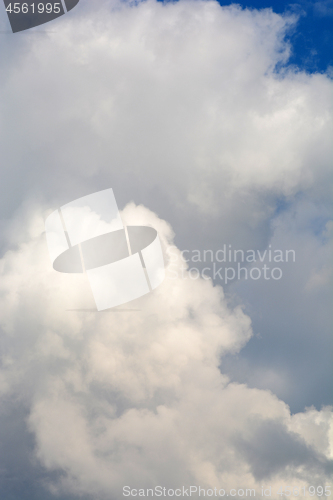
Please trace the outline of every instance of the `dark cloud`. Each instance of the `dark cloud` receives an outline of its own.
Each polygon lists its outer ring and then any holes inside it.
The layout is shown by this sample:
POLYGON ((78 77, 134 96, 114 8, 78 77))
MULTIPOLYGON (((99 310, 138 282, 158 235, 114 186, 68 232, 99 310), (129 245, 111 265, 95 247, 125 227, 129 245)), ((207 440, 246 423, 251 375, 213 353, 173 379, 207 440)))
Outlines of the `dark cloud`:
POLYGON ((301 439, 299 435, 289 431, 283 424, 278 421, 259 421, 254 422, 249 427, 249 437, 245 439, 240 437, 236 439, 238 449, 249 463, 252 473, 258 481, 272 479, 274 476, 289 470, 300 470, 296 475, 305 480, 310 475, 318 474, 318 477, 326 476, 328 479, 331 476, 333 461, 318 453, 315 449, 308 445, 301 439))

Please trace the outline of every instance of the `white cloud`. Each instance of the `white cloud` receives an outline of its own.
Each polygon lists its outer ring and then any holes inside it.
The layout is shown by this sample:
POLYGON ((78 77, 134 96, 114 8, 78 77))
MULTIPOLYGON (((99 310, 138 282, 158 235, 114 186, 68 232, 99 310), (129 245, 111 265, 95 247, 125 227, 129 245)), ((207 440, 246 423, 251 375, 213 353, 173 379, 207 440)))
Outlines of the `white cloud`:
MULTIPOLYGON (((121 497, 124 484, 146 488, 161 484, 173 488, 183 485, 199 484, 205 487, 234 488, 260 488, 262 484, 271 484, 276 490, 281 481, 292 480, 300 486, 316 480, 325 481, 329 458, 328 409, 290 416, 289 407, 270 392, 231 383, 218 369, 220 355, 228 351, 236 352, 251 338, 250 319, 238 308, 230 310, 220 287, 213 287, 210 280, 168 279, 154 292, 133 303, 137 311, 98 313, 65 310, 71 295, 82 297, 80 282, 50 269, 44 235, 40 234, 5 255, 1 262, 1 326, 6 339, 8 362, 2 368, 4 398, 13 393, 30 408, 29 427, 36 439, 36 456, 48 470, 62 470, 61 479, 51 484, 52 492, 92 494, 96 498, 121 497), (272 454, 271 445, 277 448, 272 454)), ((172 243, 172 231, 169 225, 144 207, 131 204, 123 210, 122 217, 128 224, 152 224, 158 231, 164 245, 172 243)))
MULTIPOLYGON (((300 292, 311 298, 314 311, 326 286, 325 280, 328 246, 321 247, 316 239, 293 230, 316 215, 319 200, 325 205, 329 199, 331 116, 329 112, 330 81, 326 74, 309 75, 291 68, 274 73, 275 66, 286 62, 290 51, 283 34, 295 20, 271 12, 219 6, 217 2, 185 1, 164 4, 150 1, 135 6, 110 2, 79 4, 72 13, 52 23, 49 34, 20 36, 9 40, 11 59, 2 75, 1 128, 3 138, 1 195, 4 256, 1 260, 0 310, 3 339, 0 384, 3 401, 14 398, 27 408, 29 428, 36 438, 35 454, 48 471, 61 471, 59 480, 47 479, 53 492, 91 494, 96 498, 120 498, 122 485, 152 487, 157 484, 174 487, 184 484, 231 488, 291 485, 324 483, 329 459, 329 409, 311 409, 291 416, 288 406, 269 391, 231 382, 218 370, 221 354, 239 352, 251 336, 250 320, 240 308, 230 309, 221 288, 203 280, 167 280, 156 291, 137 302, 138 311, 98 314, 68 311, 92 300, 83 278, 55 273, 51 268, 44 239, 42 213, 85 194, 112 186, 121 207, 133 200, 122 212, 127 224, 152 223, 167 244, 173 237, 170 221, 178 239, 197 248, 219 248, 221 241, 249 248, 265 248, 272 236, 307 251, 292 296, 284 290, 258 296, 269 304, 269 313, 278 327, 280 348, 285 349, 283 323, 274 298, 292 300, 300 292), (278 198, 292 205, 274 233, 271 223, 278 198), (292 214, 300 193, 307 199, 294 219, 292 214), (158 216, 138 203, 154 208, 158 216)), ((294 380, 272 366, 269 371, 271 386, 291 386, 294 380)), ((260 368, 252 375, 259 387, 267 373, 260 368)), ((303 326, 304 314, 297 314, 296 334, 303 326)), ((312 350, 297 363, 314 359, 312 350)), ((320 218, 328 218, 326 209, 318 210, 320 218)))
MULTIPOLYGON (((229 214, 239 194, 265 190, 276 195, 290 195, 309 186, 326 175, 330 153, 330 113, 327 108, 330 91, 330 80, 323 74, 308 75, 290 70, 277 74, 273 72, 275 65, 286 61, 290 49, 282 37, 293 19, 275 14, 270 11, 243 10, 235 6, 221 8, 217 2, 182 2, 165 4, 149 1, 133 7, 123 4, 109 11, 106 4, 87 10, 76 8, 76 16, 67 16, 53 25, 57 29, 42 38, 34 37, 25 58, 17 60, 17 67, 9 72, 4 83, 3 120, 8 132, 5 150, 6 163, 11 170, 21 170, 22 161, 27 165, 34 184, 48 190, 51 196, 62 187, 83 189, 87 178, 109 180, 114 177, 128 199, 135 195, 138 182, 145 197, 154 198, 153 190, 158 189, 169 203, 179 207, 190 204, 209 214, 229 214), (312 167, 316 162, 315 177, 312 167)), ((252 196, 248 200, 250 207, 247 217, 254 226, 265 218, 264 205, 255 208, 252 196)))

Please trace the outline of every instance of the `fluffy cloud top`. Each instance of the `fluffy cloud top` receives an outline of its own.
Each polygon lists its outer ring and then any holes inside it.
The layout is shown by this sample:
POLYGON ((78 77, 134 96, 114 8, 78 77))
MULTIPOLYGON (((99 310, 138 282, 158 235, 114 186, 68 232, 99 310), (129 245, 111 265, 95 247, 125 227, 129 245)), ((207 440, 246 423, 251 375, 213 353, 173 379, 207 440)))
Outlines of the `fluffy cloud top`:
MULTIPOLYGON (((10 186, 20 171, 30 189, 53 197, 56 189, 65 197, 75 189, 79 192, 86 189, 86 180, 104 186, 110 179, 123 204, 133 197, 138 201, 150 199, 158 209, 198 209, 212 216, 229 212, 231 203, 236 217, 244 219, 244 202, 250 207, 247 214, 253 227, 265 217, 262 195, 289 196, 303 189, 313 189, 326 176, 330 152, 331 116, 327 107, 331 84, 325 74, 309 75, 288 69, 276 73, 275 68, 287 61, 290 48, 282 37, 295 19, 274 14, 271 10, 243 10, 238 6, 220 7, 216 1, 165 3, 150 1, 131 7, 107 2, 76 8, 75 13, 53 22, 54 30, 44 35, 20 37, 12 48, 15 65, 2 75, 2 130, 6 138, 3 155, 10 186), (243 204, 237 208, 239 192, 243 194, 243 204)), ((7 208, 12 204, 7 189, 3 188, 2 201, 7 208)))

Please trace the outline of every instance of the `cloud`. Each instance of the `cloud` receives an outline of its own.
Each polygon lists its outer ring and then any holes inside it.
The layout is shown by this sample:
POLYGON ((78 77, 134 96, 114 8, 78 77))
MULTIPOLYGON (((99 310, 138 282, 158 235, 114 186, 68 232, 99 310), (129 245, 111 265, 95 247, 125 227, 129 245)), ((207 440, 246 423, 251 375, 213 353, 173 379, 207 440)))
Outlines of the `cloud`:
MULTIPOLYGON (((329 409, 290 416, 288 406, 268 391, 251 389, 244 385, 232 383, 218 369, 220 357, 224 352, 238 352, 251 336, 250 320, 239 307, 230 308, 221 288, 206 280, 167 279, 155 292, 135 301, 134 310, 105 313, 68 311, 68 304, 73 298, 85 300, 80 277, 53 272, 49 263, 44 234, 36 234, 33 238, 5 254, 1 262, 1 327, 6 343, 2 371, 2 398, 13 396, 29 409, 28 425, 35 438, 35 452, 40 464, 57 476, 43 479, 54 494, 92 495, 96 498, 122 497, 122 486, 149 488, 162 484, 169 487, 191 484, 222 488, 259 487, 268 479, 275 488, 280 481, 291 478, 304 486, 314 480, 325 483, 329 465, 329 409)), ((152 224, 158 231, 164 246, 172 243, 173 234, 169 225, 146 208, 130 203, 121 214, 127 224, 152 224)), ((167 264, 181 266, 181 255, 177 249, 178 261, 167 264)), ((40 209, 33 219, 41 217, 40 209)))
MULTIPOLYGON (((275 14, 270 10, 252 11, 233 6, 221 8, 216 2, 184 2, 164 4, 150 1, 131 8, 124 4, 108 11, 106 3, 87 12, 78 5, 75 18, 69 15, 53 24, 58 30, 42 38, 31 38, 25 59, 16 57, 16 67, 4 79, 3 121, 8 135, 4 152, 10 181, 25 162, 27 187, 48 196, 69 189, 84 190, 85 178, 97 184, 115 177, 115 188, 126 201, 133 196, 155 199, 160 190, 168 204, 178 207, 191 206, 211 216, 228 212, 230 205, 237 211, 238 193, 243 192, 251 208, 248 215, 253 226, 264 220, 263 202, 253 200, 264 190, 279 195, 290 195, 313 184, 313 159, 317 166, 316 180, 327 174, 331 118, 326 106, 331 84, 323 74, 308 75, 290 70, 276 74, 273 68, 286 62, 290 50, 282 35, 296 19, 275 14), (137 183, 143 184, 141 196, 137 194, 137 183)), ((12 205, 3 191, 3 204, 12 205)), ((240 206, 238 217, 245 218, 240 206)))
MULTIPOLYGON (((326 470, 327 477, 330 474, 332 463, 328 458, 316 453, 312 447, 307 446, 305 442, 296 433, 288 432, 284 426, 279 422, 270 421, 253 422, 253 433, 249 440, 240 440, 239 446, 246 459, 251 465, 251 472, 258 481, 265 479, 270 478, 289 467, 292 469, 301 469, 305 478, 309 469, 314 473, 317 470, 319 474, 326 470)), ((303 475, 298 473, 298 476, 303 475)))
MULTIPOLYGON (((74 12, 52 23, 47 33, 6 38, 1 49, 8 59, 1 77, 2 180, 0 188, 1 218, 0 311, 2 336, 1 397, 9 413, 1 417, 4 447, 8 450, 13 437, 5 429, 18 428, 25 446, 16 477, 32 476, 39 496, 46 483, 50 495, 121 498, 123 485, 150 487, 159 484, 174 487, 184 484, 231 488, 271 486, 275 492, 283 484, 325 484, 331 455, 330 408, 319 409, 326 393, 328 340, 330 321, 327 305, 329 234, 331 116, 329 109, 331 80, 324 74, 307 74, 287 65, 291 48, 283 37, 297 18, 233 6, 221 7, 217 2, 185 1, 165 4, 149 1, 133 5, 115 2, 79 3, 74 12), (92 304, 85 278, 57 274, 51 269, 44 238, 44 217, 59 205, 106 187, 112 187, 127 224, 150 224, 157 229, 165 245, 174 244, 176 248, 218 249, 225 243, 238 248, 265 249, 271 244, 296 248, 297 264, 276 287, 265 288, 262 282, 223 289, 205 280, 171 279, 134 305, 139 311, 96 314, 68 311, 92 304), (234 370, 232 383, 227 375, 226 356, 240 357, 249 348, 245 380, 234 370), (289 407, 274 392, 303 409, 307 393, 312 401, 320 393, 317 406, 291 415, 289 407), (259 332, 266 343, 260 350, 255 343, 259 332)), ((2 456, 4 471, 13 467, 13 461, 2 456)), ((20 497, 32 495, 20 487, 20 497)), ((13 453, 20 457, 17 443, 13 453)))
POLYGON ((330 0, 320 0, 315 2, 314 1, 313 9, 314 7, 314 12, 319 16, 332 16, 333 12, 333 8, 332 1, 330 0))

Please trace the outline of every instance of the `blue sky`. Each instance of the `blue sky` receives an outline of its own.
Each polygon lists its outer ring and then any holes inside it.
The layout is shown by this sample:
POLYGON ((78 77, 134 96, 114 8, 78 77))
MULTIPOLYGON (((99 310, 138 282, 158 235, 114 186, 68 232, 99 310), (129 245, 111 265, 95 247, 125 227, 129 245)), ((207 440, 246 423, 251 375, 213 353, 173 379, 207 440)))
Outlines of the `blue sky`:
MULTIPOLYGON (((239 4, 243 7, 259 9, 270 8, 277 13, 294 13, 300 16, 297 25, 290 34, 290 40, 292 44, 292 56, 289 63, 294 64, 309 72, 318 72, 326 71, 328 66, 332 66, 333 54, 333 2, 329 0, 318 1, 304 0, 294 3, 282 0, 276 1, 256 0, 251 2, 246 1, 234 2, 239 4)), ((230 2, 221 0, 220 5, 229 5, 230 2)))

